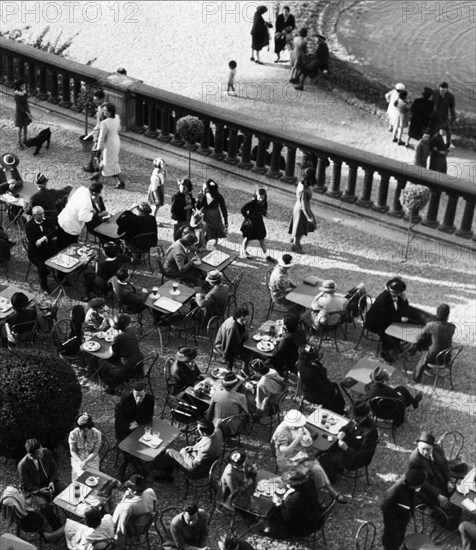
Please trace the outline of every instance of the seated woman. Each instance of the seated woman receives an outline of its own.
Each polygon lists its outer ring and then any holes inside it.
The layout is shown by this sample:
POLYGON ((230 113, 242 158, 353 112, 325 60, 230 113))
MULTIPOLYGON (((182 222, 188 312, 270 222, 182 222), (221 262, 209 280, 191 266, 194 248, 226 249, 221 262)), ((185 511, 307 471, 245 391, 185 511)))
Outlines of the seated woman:
POLYGON ((75 481, 86 469, 91 468, 95 470, 100 470, 100 463, 99 452, 102 440, 102 435, 100 431, 94 427, 94 423, 91 417, 88 413, 84 413, 76 419, 76 428, 70 432, 68 439, 71 457, 72 475, 72 481, 75 481))
POLYGON ((257 375, 259 379, 256 389, 255 396, 255 407, 256 405, 255 419, 258 420, 264 416, 268 416, 273 406, 286 388, 286 383, 283 377, 281 377, 275 369, 269 366, 258 359, 250 362, 250 367, 257 375))
POLYGON ((318 519, 323 511, 320 504, 317 491, 311 476, 295 470, 291 470, 284 473, 281 478, 286 487, 286 492, 282 498, 275 495, 273 497, 274 507, 272 508, 266 521, 267 525, 262 532, 266 535, 275 538, 285 538, 295 536, 306 536, 313 532, 318 519))
POLYGON ((289 316, 284 319, 283 328, 284 326, 284 334, 283 338, 273 351, 272 357, 268 360, 268 364, 278 372, 282 376, 286 376, 287 371, 296 372, 296 363, 298 359, 298 351, 301 346, 305 345, 307 338, 306 332, 299 322, 299 318, 294 316, 289 316))
POLYGON ((82 343, 83 331, 83 324, 85 320, 86 314, 84 307, 81 305, 74 305, 71 311, 70 325, 68 338, 61 346, 61 355, 68 356, 75 356, 81 353, 80 347, 82 343))
POLYGON ((73 520, 67 519, 65 525, 59 529, 51 533, 47 532, 43 532, 43 536, 46 541, 56 543, 64 536, 68 549, 73 550, 101 550, 109 546, 106 541, 114 539, 114 524, 111 515, 107 514, 102 517, 102 513, 99 508, 88 506, 84 512, 84 524, 78 522, 73 520))
POLYGON ((33 327, 33 322, 37 320, 38 316, 36 307, 28 309, 29 299, 23 292, 15 292, 11 298, 11 302, 14 312, 7 316, 5 320, 5 329, 7 338, 9 343, 14 345, 27 339, 33 327))
POLYGON ((105 299, 100 297, 96 297, 89 301, 89 308, 86 314, 85 324, 87 325, 88 330, 95 332, 99 331, 103 331, 109 329, 112 323, 112 319, 105 314, 105 299))
POLYGON ((113 514, 113 520, 116 527, 116 536, 119 540, 127 533, 128 525, 138 516, 150 513, 155 511, 157 501, 157 497, 155 492, 152 488, 148 488, 145 478, 135 473, 125 484, 126 491, 121 501, 117 506, 113 514))
POLYGON ((252 465, 247 458, 246 454, 242 451, 238 450, 234 450, 230 452, 228 463, 223 472, 220 481, 221 501, 222 505, 233 510, 232 502, 241 491, 250 486, 255 484, 257 472, 256 466, 252 465))
POLYGON ((131 319, 129 315, 125 314, 119 314, 114 317, 113 323, 113 328, 119 331, 111 345, 112 355, 109 359, 102 360, 100 364, 101 368, 100 373, 101 378, 107 386, 106 393, 115 394, 115 387, 135 376, 136 376, 139 362, 143 361, 144 357, 139 347, 139 342, 135 331, 130 327, 131 319))

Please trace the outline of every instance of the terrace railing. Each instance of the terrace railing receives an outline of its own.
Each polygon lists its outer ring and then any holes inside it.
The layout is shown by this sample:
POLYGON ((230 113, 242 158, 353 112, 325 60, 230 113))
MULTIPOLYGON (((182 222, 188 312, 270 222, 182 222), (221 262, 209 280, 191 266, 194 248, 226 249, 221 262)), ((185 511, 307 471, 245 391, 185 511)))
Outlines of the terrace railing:
POLYGON ((360 209, 370 209, 388 215, 403 217, 400 195, 407 182, 425 185, 430 189, 431 199, 423 214, 422 224, 467 239, 473 237, 473 224, 476 200, 475 174, 470 172, 469 178, 453 177, 400 162, 300 132, 280 129, 271 122, 260 120, 150 86, 129 77, 110 73, 35 49, 0 37, 0 82, 10 88, 19 76, 26 80, 30 94, 41 100, 57 104, 66 109, 81 110, 80 95, 86 85, 101 86, 111 100, 116 104, 127 131, 138 132, 150 139, 193 150, 227 164, 229 169, 248 170, 290 184, 296 182, 298 169, 309 165, 315 166, 317 182, 315 189, 328 197, 354 205, 356 213, 360 209), (175 130, 177 120, 186 115, 195 115, 203 121, 205 129, 200 143, 184 143, 175 130))

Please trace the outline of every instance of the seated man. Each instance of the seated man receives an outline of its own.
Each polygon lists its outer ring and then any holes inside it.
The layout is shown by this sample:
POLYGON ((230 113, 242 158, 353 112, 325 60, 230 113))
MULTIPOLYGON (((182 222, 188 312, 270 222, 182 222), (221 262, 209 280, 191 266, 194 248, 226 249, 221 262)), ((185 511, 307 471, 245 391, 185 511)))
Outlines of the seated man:
POLYGON ((29 299, 23 292, 15 292, 11 298, 11 302, 14 312, 8 315, 5 319, 5 326, 6 336, 9 342, 14 345, 21 342, 27 338, 33 327, 33 322, 38 320, 38 314, 36 305, 32 308, 28 308, 29 299))
POLYGON ((271 510, 266 521, 267 525, 263 532, 265 535, 276 538, 286 538, 296 536, 306 536, 313 532, 318 519, 323 510, 320 504, 317 491, 311 476, 296 470, 291 470, 284 473, 281 478, 286 487, 286 492, 283 497, 273 496, 274 507, 271 510))
POLYGON ((255 400, 256 408, 255 419, 258 420, 262 417, 268 415, 281 394, 286 390, 286 381, 278 373, 275 369, 270 367, 258 359, 251 362, 250 367, 260 377, 256 387, 255 400))
POLYGON ((229 286, 222 283, 222 273, 217 270, 211 270, 207 275, 205 280, 210 284, 211 288, 205 295, 197 293, 195 298, 197 304, 203 311, 203 322, 206 323, 211 317, 216 316, 222 318, 225 314, 225 310, 229 294, 229 286))
POLYGON ((460 523, 458 529, 461 535, 462 546, 462 550, 476 550, 476 524, 474 520, 472 521, 464 521, 460 523))
POLYGON ((50 292, 47 281, 48 274, 48 270, 44 262, 55 255, 58 251, 59 247, 57 239, 58 229, 54 222, 51 218, 45 218, 45 213, 42 206, 37 205, 32 208, 32 218, 26 223, 25 228, 26 235, 28 242, 28 259, 38 268, 41 289, 50 294, 50 292))
POLYGON ((257 471, 256 466, 252 465, 243 451, 235 450, 230 452, 228 463, 223 472, 220 481, 220 492, 221 504, 229 509, 233 510, 232 502, 238 495, 241 491, 250 486, 256 484, 257 471))
POLYGON ((416 502, 416 494, 423 484, 425 480, 425 475, 421 470, 413 469, 409 469, 405 474, 404 478, 391 486, 386 492, 381 504, 381 508, 383 516, 384 528, 382 539, 382 545, 384 550, 398 550, 401 546, 405 538, 406 530, 409 522, 414 513, 416 502))
POLYGON ((58 494, 66 488, 66 484, 59 480, 57 465, 50 451, 42 446, 37 439, 28 439, 25 444, 26 455, 19 463, 17 469, 20 486, 22 492, 28 505, 34 508, 39 508, 54 531, 60 527, 60 523, 55 511, 54 505, 52 505, 52 498, 58 494))
POLYGON ((404 293, 406 289, 406 284, 399 278, 393 278, 387 282, 385 291, 380 294, 369 309, 366 315, 365 328, 370 331, 379 335, 381 339, 382 347, 381 357, 390 363, 394 361, 391 353, 399 350, 399 341, 391 336, 387 335, 384 331, 393 323, 404 322, 408 322, 409 318, 409 306, 408 301, 404 293))
POLYGON ((116 272, 117 284, 115 284, 113 279, 113 288, 119 303, 126 307, 129 312, 134 313, 140 313, 146 308, 145 303, 148 297, 148 293, 143 289, 140 293, 136 291, 135 287, 130 283, 130 274, 127 268, 122 267, 116 272))
POLYGON ((132 206, 131 210, 126 210, 117 218, 118 232, 131 249, 134 254, 141 250, 146 250, 157 246, 157 223, 155 219, 151 214, 152 210, 150 206, 147 202, 142 202, 137 205, 132 206), (136 242, 138 236, 141 236, 140 242, 136 242), (133 212, 137 209, 137 215, 133 212))
POLYGON ((444 350, 452 347, 452 339, 456 328, 454 324, 449 322, 450 307, 446 304, 439 304, 436 315, 437 320, 427 323, 419 337, 415 348, 422 350, 428 350, 420 359, 415 369, 414 379, 418 382, 420 381, 427 364, 435 364, 438 353, 444 350))
POLYGON ((341 317, 340 317, 339 313, 345 311, 348 301, 345 297, 336 295, 336 286, 334 280, 326 280, 320 288, 321 292, 314 299, 311 305, 311 315, 314 328, 318 330, 321 323, 327 326, 333 326, 339 322, 341 317), (329 315, 333 313, 336 315, 329 315))
POLYGON ((340 414, 344 414, 345 402, 338 384, 330 380, 327 374, 327 370, 320 361, 321 357, 314 348, 307 346, 301 349, 297 366, 300 378, 303 398, 311 403, 321 405, 325 408, 340 414))
POLYGON ((166 454, 159 456, 157 461, 158 471, 155 477, 159 480, 169 481, 173 481, 173 471, 175 467, 179 467, 186 471, 191 477, 199 478, 207 476, 210 468, 214 461, 221 457, 223 444, 223 436, 220 429, 216 429, 212 422, 204 419, 197 422, 197 429, 200 439, 192 446, 188 446, 181 449, 180 452, 173 449, 167 449, 166 454))
POLYGON ((284 254, 278 261, 278 262, 271 273, 269 283, 269 289, 273 302, 278 305, 285 307, 291 315, 299 317, 304 313, 305 309, 304 307, 289 301, 286 297, 297 285, 289 279, 289 269, 294 265, 292 256, 289 254, 284 254))
POLYGON ((94 332, 100 331, 104 331, 110 328, 112 324, 112 319, 106 315, 106 306, 104 298, 95 297, 89 301, 89 308, 86 314, 85 323, 87 330, 90 330, 94 332))
POLYGON ((282 376, 286 376, 288 371, 296 373, 296 363, 298 359, 299 352, 299 348, 307 343, 307 335, 298 318, 299 317, 286 317, 283 322, 283 326, 284 332, 282 340, 276 346, 273 351, 272 356, 266 361, 282 376))
MULTIPOLYGON (((106 209, 104 201, 102 196, 103 184, 97 182, 90 185, 90 189, 91 205, 93 210, 93 214, 92 219, 86 222, 86 227, 89 232, 93 232, 95 227, 96 227, 102 223, 104 218, 110 216, 106 209)), ((104 239, 103 235, 99 235, 100 238, 104 239)))
POLYGON ((52 220, 55 224, 58 216, 57 202, 67 196, 72 191, 72 186, 69 185, 61 189, 52 189, 47 187, 48 178, 42 173, 37 173, 35 183, 38 188, 37 192, 31 195, 29 203, 25 209, 26 214, 32 214, 34 207, 39 206, 45 211, 45 216, 52 220))
POLYGON ((178 348, 175 360, 171 367, 170 374, 174 385, 173 394, 177 395, 184 391, 188 387, 194 387, 197 382, 203 377, 195 361, 197 354, 197 349, 186 346, 178 348))
POLYGON ((114 395, 115 393, 115 387, 136 376, 143 360, 144 356, 140 349, 138 339, 136 333, 130 326, 131 319, 129 315, 121 313, 113 318, 113 328, 120 332, 115 336, 111 346, 112 356, 108 359, 101 360, 100 365, 100 376, 106 385, 105 392, 114 395))
POLYGON ((417 441, 417 446, 411 453, 408 464, 409 469, 419 469, 425 473, 426 479, 419 494, 419 497, 421 501, 433 507, 442 509, 448 516, 452 524, 456 526, 461 514, 461 509, 457 506, 451 503, 449 499, 455 488, 451 480, 451 472, 448 461, 445 456, 440 446, 436 444, 435 437, 430 432, 422 431, 417 441))
POLYGON ((353 404, 350 414, 351 421, 345 426, 341 430, 338 434, 336 443, 325 453, 320 457, 320 461, 331 481, 334 482, 337 478, 338 474, 342 472, 344 468, 348 470, 354 470, 369 465, 374 455, 378 441, 378 431, 376 426, 369 416, 370 412, 370 408, 366 402, 361 401, 353 404))
POLYGON ((229 533, 222 538, 218 543, 219 550, 255 550, 246 540, 238 538, 238 535, 231 533, 229 533))
POLYGON ((230 369, 233 368, 234 360, 241 357, 246 363, 248 360, 248 353, 243 348, 243 342, 247 340, 248 336, 246 328, 246 320, 249 315, 249 309, 245 306, 240 306, 234 313, 232 317, 226 319, 218 329, 215 340, 215 349, 223 358, 227 362, 230 369))
MULTIPOLYGON (((115 408, 115 433, 117 442, 120 442, 127 437, 139 426, 151 425, 154 412, 154 397, 150 394, 146 393, 146 384, 141 381, 135 381, 132 387, 132 392, 121 397, 115 408)), ((133 460, 131 455, 124 453, 124 462, 119 471, 118 475, 120 479, 123 479, 129 462, 133 460)))
POLYGON ((197 237, 193 234, 188 234, 183 237, 173 242, 166 251, 163 262, 163 269, 164 275, 172 279, 179 279, 190 282, 196 285, 201 285, 202 280, 201 272, 197 270, 194 264, 195 255, 191 254, 193 245, 197 244, 197 237))
POLYGON ((102 296, 106 294, 110 288, 109 281, 124 265, 131 263, 130 257, 119 252, 119 246, 114 242, 110 241, 103 244, 103 250, 105 257, 97 262, 96 267, 96 272, 94 278, 91 277, 91 284, 88 285, 87 292, 91 293, 93 292, 100 296, 102 296))
MULTIPOLYGON (((365 386, 366 394, 366 399, 369 401, 376 397, 390 397, 398 399, 407 407, 411 406, 415 409, 417 409, 423 396, 422 392, 417 392, 414 397, 405 386, 398 386, 395 388, 389 387, 386 383, 389 379, 389 374, 385 369, 380 366, 374 369, 370 376, 371 382, 365 386)), ((399 417, 394 419, 395 426, 400 426, 404 420, 404 410, 402 409, 403 414, 399 417)))
POLYGON ((173 518, 170 525, 170 538, 166 540, 163 546, 163 550, 209 550, 208 543, 208 516, 205 510, 200 508, 195 503, 191 503, 184 506, 184 511, 173 518))
MULTIPOLYGON (((223 389, 215 391, 211 397, 211 402, 206 414, 206 418, 214 423, 215 427, 220 427, 220 423, 225 419, 232 416, 243 414, 248 414, 248 407, 245 395, 237 392, 235 388, 239 382, 239 380, 235 373, 227 373, 222 381, 223 389)), ((229 432, 222 434, 226 437, 235 434, 240 424, 239 419, 233 424, 228 424, 227 428, 229 432)))

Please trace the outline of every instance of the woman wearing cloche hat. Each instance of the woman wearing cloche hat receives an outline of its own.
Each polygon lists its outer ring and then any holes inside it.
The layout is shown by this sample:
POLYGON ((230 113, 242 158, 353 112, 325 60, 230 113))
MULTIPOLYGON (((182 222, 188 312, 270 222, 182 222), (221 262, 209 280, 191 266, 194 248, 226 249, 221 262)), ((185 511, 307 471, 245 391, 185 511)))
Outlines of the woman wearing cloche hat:
POLYGON ((99 452, 102 440, 102 434, 94 425, 92 418, 88 413, 82 413, 76 420, 76 428, 70 432, 68 440, 71 455, 72 477, 72 481, 75 481, 86 469, 91 468, 95 470, 100 470, 100 463, 99 452))
POLYGON ((238 495, 242 491, 251 485, 255 484, 257 473, 257 468, 249 460, 245 452, 239 449, 235 449, 229 452, 228 463, 223 472, 220 482, 222 500, 222 504, 228 508, 233 509, 232 502, 238 495))

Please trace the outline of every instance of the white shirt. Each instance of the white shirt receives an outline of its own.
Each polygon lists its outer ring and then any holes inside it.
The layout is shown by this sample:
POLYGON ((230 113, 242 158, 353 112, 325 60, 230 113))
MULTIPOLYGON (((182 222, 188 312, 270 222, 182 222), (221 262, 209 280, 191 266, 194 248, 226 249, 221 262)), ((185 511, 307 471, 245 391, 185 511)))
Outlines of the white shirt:
POLYGON ((84 227, 85 223, 89 222, 93 218, 94 210, 91 200, 91 195, 88 188, 81 186, 70 197, 66 205, 59 215, 58 218, 58 224, 65 232, 71 235, 79 235, 84 227))

